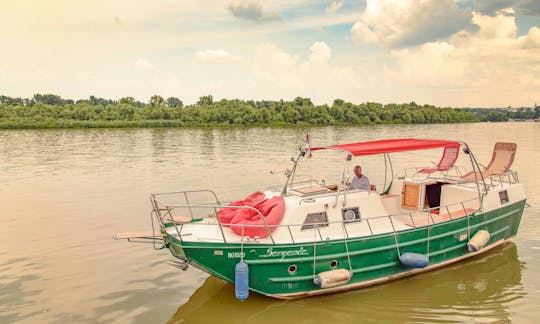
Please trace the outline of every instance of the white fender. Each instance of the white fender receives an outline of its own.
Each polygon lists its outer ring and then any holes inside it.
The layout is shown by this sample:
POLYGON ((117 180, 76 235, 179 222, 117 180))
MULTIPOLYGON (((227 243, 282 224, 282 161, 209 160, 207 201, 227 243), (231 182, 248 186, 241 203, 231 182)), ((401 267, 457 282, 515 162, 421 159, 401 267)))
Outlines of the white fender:
POLYGON ((480 230, 470 239, 467 245, 469 251, 472 252, 480 250, 489 241, 490 237, 490 235, 488 231, 484 230, 480 230))
POLYGON ((337 269, 319 273, 315 278, 313 282, 322 288, 327 288, 341 285, 345 284, 349 282, 351 278, 351 274, 348 270, 342 269, 337 269))

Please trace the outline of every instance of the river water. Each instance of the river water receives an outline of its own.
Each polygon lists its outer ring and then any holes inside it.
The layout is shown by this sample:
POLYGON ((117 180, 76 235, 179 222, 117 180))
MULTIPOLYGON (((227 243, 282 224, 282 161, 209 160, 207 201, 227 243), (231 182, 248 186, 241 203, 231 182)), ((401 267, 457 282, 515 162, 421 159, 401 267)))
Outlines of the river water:
MULTIPOLYGON (((540 157, 540 122, 432 125, 403 125, 359 127, 189 129, 0 130, 0 323, 21 322, 126 322, 248 323, 297 322, 301 323, 332 322, 396 322, 537 323, 540 319, 540 214, 540 185, 537 180, 540 157), (512 141, 519 144, 514 166, 526 188, 531 206, 526 209, 516 242, 482 257, 418 276, 362 290, 291 301, 279 301, 252 293, 242 304, 234 298, 234 287, 193 268, 185 273, 166 264, 170 257, 167 250, 154 251, 151 244, 136 244, 111 239, 114 232, 150 229, 148 193, 189 189, 212 188, 226 200, 241 198, 258 189, 282 183, 283 176, 279 171, 291 166, 289 159, 303 143, 306 131, 310 133, 314 146, 382 138, 408 137, 465 140, 484 164, 489 161, 495 141, 512 141)), ((424 161, 422 153, 397 160, 396 165, 414 165, 415 160, 424 161)), ((364 172, 377 179, 377 162, 365 161, 364 172)))

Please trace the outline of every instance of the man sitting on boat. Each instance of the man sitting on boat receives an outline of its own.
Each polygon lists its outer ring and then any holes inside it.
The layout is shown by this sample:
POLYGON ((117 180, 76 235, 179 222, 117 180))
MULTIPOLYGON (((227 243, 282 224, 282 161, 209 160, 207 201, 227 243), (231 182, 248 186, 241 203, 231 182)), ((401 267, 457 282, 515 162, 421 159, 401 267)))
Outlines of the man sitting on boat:
POLYGON ((355 176, 350 183, 346 183, 349 187, 349 189, 357 189, 370 191, 370 182, 369 178, 365 175, 362 174, 362 169, 360 165, 356 165, 353 170, 355 175, 355 176))

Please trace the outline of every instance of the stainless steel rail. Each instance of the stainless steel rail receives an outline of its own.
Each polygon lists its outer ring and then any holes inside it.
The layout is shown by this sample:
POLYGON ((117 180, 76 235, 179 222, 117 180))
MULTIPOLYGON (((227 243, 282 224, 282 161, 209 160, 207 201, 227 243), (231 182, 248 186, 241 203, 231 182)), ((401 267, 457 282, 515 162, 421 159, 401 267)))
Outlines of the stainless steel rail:
MULTIPOLYGON (((200 190, 196 191, 182 191, 168 194, 173 194, 188 195, 192 193, 209 192, 214 196, 217 204, 181 204, 167 205, 156 198, 165 194, 155 194, 151 195, 152 204, 154 208, 155 215, 159 217, 159 223, 165 233, 166 229, 165 224, 173 224, 179 240, 182 241, 182 231, 185 225, 195 226, 204 225, 206 226, 214 224, 219 227, 221 233, 221 237, 224 243, 228 243, 226 233, 227 227, 233 226, 242 228, 242 233, 248 228, 264 228, 272 244, 277 244, 272 231, 282 228, 286 228, 292 243, 298 242, 293 233, 294 228, 302 227, 305 224, 292 224, 268 225, 264 216, 258 209, 248 206, 226 206, 220 204, 216 194, 210 190, 200 190), (254 211, 259 216, 263 223, 262 225, 236 224, 232 224, 222 223, 217 215, 218 211, 225 209, 245 209, 254 211), (211 209, 213 212, 204 218, 215 219, 217 223, 210 223, 197 220, 193 218, 193 209, 211 209), (191 220, 187 223, 177 222, 173 216, 173 211, 177 209, 189 209, 191 220)), ((345 228, 349 224, 354 224, 362 221, 366 222, 370 236, 375 234, 373 223, 387 218, 392 229, 388 233, 400 231, 394 223, 395 221, 411 228, 417 228, 425 226, 431 226, 440 222, 434 219, 434 210, 446 210, 449 220, 455 219, 452 215, 461 210, 463 213, 460 217, 469 217, 471 214, 476 213, 480 210, 480 205, 478 197, 464 201, 437 207, 391 215, 386 215, 367 218, 352 222, 343 220, 331 222, 317 223, 310 223, 313 229, 317 231, 321 240, 323 239, 320 229, 334 224, 338 224, 345 228), (415 222, 415 216, 424 215, 426 218, 426 225, 420 225, 415 222), (472 202, 478 202, 478 209, 471 213, 469 209, 466 208, 466 204, 472 202), (412 226, 404 224, 403 218, 410 218, 412 226), (456 206, 460 206, 457 208, 452 208, 456 206)), ((350 239, 350 233, 345 229, 343 238, 350 239)), ((377 234, 387 233, 388 232, 382 232, 377 234)))

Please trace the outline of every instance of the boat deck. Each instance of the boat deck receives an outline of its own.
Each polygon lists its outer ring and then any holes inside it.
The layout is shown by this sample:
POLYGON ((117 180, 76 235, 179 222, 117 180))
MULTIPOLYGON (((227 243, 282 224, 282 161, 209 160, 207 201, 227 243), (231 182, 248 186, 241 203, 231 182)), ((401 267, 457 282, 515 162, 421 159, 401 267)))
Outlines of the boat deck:
POLYGON ((467 216, 473 214, 476 210, 468 208, 466 209, 462 209, 460 210, 437 214, 433 213, 416 213, 412 214, 412 217, 408 217, 408 219, 404 221, 404 225, 405 224, 412 227, 416 227, 425 226, 429 224, 434 224, 451 220, 467 216))
MULTIPOLYGON (((365 237, 373 235, 388 233, 405 230, 430 224, 435 224, 464 217, 473 214, 476 210, 468 208, 467 209, 454 211, 438 214, 426 212, 412 212, 401 215, 389 217, 375 217, 345 224, 346 235, 344 231, 339 232, 330 230, 330 227, 319 227, 315 233, 313 230, 295 231, 294 237, 288 235, 289 231, 288 228, 298 227, 299 225, 282 225, 272 233, 274 239, 276 244, 282 244, 308 242, 313 242, 315 236, 316 240, 338 239, 342 239, 347 235, 349 238, 354 237, 365 237)), ((223 235, 220 230, 220 227, 215 218, 208 218, 200 222, 192 223, 177 223, 177 227, 182 237, 182 240, 197 242, 223 242, 223 236, 228 243, 241 243, 242 237, 234 233, 230 228, 223 226, 223 235)), ((244 243, 248 242, 265 243, 272 243, 270 237, 262 238, 244 239, 244 243)), ((177 236, 176 227, 172 226, 166 230, 170 235, 177 236)))

